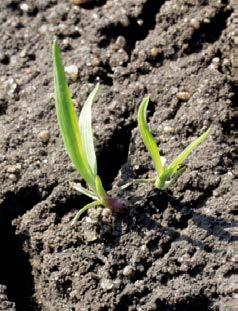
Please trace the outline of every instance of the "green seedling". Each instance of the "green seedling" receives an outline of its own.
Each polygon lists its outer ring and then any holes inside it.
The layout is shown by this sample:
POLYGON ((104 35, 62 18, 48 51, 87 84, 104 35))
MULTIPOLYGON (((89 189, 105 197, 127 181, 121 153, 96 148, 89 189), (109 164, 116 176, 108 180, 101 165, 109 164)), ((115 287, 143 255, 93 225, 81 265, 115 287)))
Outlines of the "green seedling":
POLYGON ((155 140, 149 129, 146 119, 148 103, 149 103, 149 98, 145 97, 142 101, 139 108, 138 115, 138 124, 141 136, 144 143, 152 159, 156 172, 156 177, 153 179, 139 179, 138 182, 143 182, 147 183, 154 182, 155 187, 161 190, 163 190, 171 186, 181 174, 184 170, 183 164, 190 154, 201 144, 207 139, 210 133, 210 128, 198 138, 195 140, 182 152, 168 165, 166 165, 164 157, 160 157, 160 152, 158 148, 155 140))
POLYGON ((92 124, 91 117, 91 108, 94 100, 99 89, 99 85, 98 83, 84 104, 78 120, 74 107, 70 90, 66 78, 62 61, 60 49, 58 43, 54 41, 52 50, 53 56, 54 80, 55 92, 56 112, 59 126, 65 148, 74 166, 86 183, 88 188, 84 188, 81 184, 73 184, 73 187, 81 193, 91 198, 93 202, 89 203, 79 210, 72 223, 74 224, 80 217, 87 210, 95 207, 101 205, 109 208, 118 213, 123 207, 123 203, 116 198, 109 197, 103 186, 102 182, 97 173, 97 162, 93 140, 92 124))

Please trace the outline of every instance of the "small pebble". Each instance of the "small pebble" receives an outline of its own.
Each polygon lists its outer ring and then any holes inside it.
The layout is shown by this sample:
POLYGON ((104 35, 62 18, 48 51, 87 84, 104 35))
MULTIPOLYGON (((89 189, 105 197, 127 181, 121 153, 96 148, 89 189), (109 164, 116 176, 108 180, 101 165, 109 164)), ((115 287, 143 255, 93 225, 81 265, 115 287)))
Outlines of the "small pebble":
POLYGON ((142 19, 138 19, 137 22, 138 25, 141 26, 145 23, 144 22, 142 19))
POLYGON ((76 81, 78 77, 78 71, 79 71, 77 66, 75 65, 70 65, 65 67, 65 71, 73 81, 76 81))
POLYGON ((230 60, 226 58, 225 57, 222 64, 225 66, 229 66, 230 64, 230 60))
POLYGON ((160 49, 156 47, 152 47, 154 48, 151 48, 150 53, 153 58, 156 58, 160 53, 160 49))
POLYGON ((212 63, 218 65, 220 62, 220 58, 218 57, 216 57, 212 59, 212 63))
POLYGON ((11 78, 7 80, 6 79, 5 86, 7 90, 8 95, 11 95, 17 92, 18 90, 18 85, 16 81, 12 78, 11 78))
POLYGON ((176 96, 177 96, 178 99, 184 101, 188 101, 190 99, 191 95, 189 92, 185 91, 181 91, 179 92, 178 92, 176 96))
POLYGON ((14 174, 9 174, 8 178, 14 182, 17 181, 17 176, 14 174))
POLYGON ((132 275, 134 271, 133 267, 129 265, 127 266, 125 266, 122 273, 123 273, 124 276, 128 277, 132 275))
POLYGON ((65 49, 70 49, 71 47, 71 43, 69 38, 66 38, 62 40, 62 45, 64 48, 65 49))
POLYGON ((99 67, 100 63, 100 62, 99 58, 95 57, 94 56, 91 60, 91 66, 94 67, 99 67))
POLYGON ((48 31, 48 26, 45 24, 41 25, 38 29, 38 31, 42 34, 44 34, 48 32, 49 30, 48 31))
POLYGON ((94 208, 89 210, 88 213, 89 217, 93 219, 94 220, 98 221, 101 216, 102 212, 102 208, 100 207, 96 208, 94 208))
POLYGON ((20 5, 20 9, 24 12, 28 12, 29 10, 29 5, 25 3, 21 3, 20 5))
POLYGON ((102 213, 102 217, 108 218, 111 217, 112 213, 112 211, 108 208, 103 208, 102 213))
POLYGON ((15 174, 20 172, 21 168, 21 164, 17 164, 15 165, 11 165, 7 167, 6 171, 11 174, 15 174))
POLYGON ((234 44, 238 44, 238 39, 235 33, 233 37, 234 44))
POLYGON ((124 27, 128 27, 130 24, 129 18, 127 16, 123 15, 120 21, 121 25, 124 27))
POLYGON ((120 48, 124 48, 126 45, 126 41, 125 37, 121 36, 119 36, 116 41, 116 45, 120 48))
POLYGON ((109 279, 102 279, 100 283, 102 289, 107 290, 111 290, 114 286, 113 281, 109 279))
POLYGON ((48 143, 48 142, 50 138, 50 134, 48 130, 42 130, 40 133, 39 131, 38 138, 42 143, 48 143))
POLYGON ((138 90, 139 91, 144 92, 145 90, 145 85, 142 83, 138 81, 135 83, 135 85, 138 90))
POLYGON ((206 18, 202 21, 206 24, 208 24, 212 21, 208 18, 206 18))
POLYGON ((141 251, 144 252, 148 251, 148 249, 146 245, 142 245, 141 247, 141 251))
POLYGON ((164 126, 164 130, 163 128, 164 133, 165 133, 169 134, 174 133, 174 128, 170 126, 164 126))
POLYGON ((190 25, 195 29, 199 29, 200 25, 200 21, 196 18, 192 18, 190 21, 190 25))
POLYGON ((85 229, 84 232, 84 237, 87 242, 93 242, 97 240, 98 239, 97 235, 95 231, 92 231, 88 229, 85 229))

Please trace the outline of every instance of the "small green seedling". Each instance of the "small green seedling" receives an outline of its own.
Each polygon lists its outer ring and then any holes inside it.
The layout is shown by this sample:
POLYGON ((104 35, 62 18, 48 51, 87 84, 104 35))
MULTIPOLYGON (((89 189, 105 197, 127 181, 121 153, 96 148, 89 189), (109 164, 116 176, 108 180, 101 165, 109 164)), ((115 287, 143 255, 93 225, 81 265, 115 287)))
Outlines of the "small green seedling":
POLYGON ((198 138, 194 141, 176 158, 168 165, 165 165, 165 161, 163 157, 160 156, 160 152, 157 146, 156 142, 149 129, 146 119, 146 113, 149 101, 149 97, 145 97, 142 101, 139 108, 138 115, 138 124, 141 136, 144 143, 147 149, 151 156, 157 175, 154 179, 142 179, 137 182, 146 182, 144 183, 154 182, 155 187, 161 190, 165 189, 172 185, 176 179, 180 176, 184 169, 182 165, 191 153, 193 151, 201 144, 207 139, 210 133, 210 128, 198 138))
POLYGON ((109 197, 103 186, 100 178, 97 173, 97 162, 93 140, 91 116, 91 108, 99 88, 99 84, 98 83, 87 99, 82 109, 78 119, 75 111, 70 90, 67 82, 61 57, 61 53, 58 43, 54 41, 52 50, 53 54, 54 80, 55 90, 56 112, 59 126, 65 148, 74 166, 85 181, 89 189, 87 189, 78 184, 74 184, 73 187, 81 193, 93 199, 93 202, 89 203, 79 210, 72 223, 74 224, 84 212, 99 205, 109 208, 118 213, 123 208, 123 204, 116 198, 109 197))

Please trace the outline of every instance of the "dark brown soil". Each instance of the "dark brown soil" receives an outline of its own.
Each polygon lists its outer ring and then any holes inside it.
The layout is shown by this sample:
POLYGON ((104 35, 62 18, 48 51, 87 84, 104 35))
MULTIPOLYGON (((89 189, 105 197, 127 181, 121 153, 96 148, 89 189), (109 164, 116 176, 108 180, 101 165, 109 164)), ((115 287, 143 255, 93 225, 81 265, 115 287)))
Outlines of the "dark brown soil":
POLYGON ((235 180, 233 159, 234 145, 233 135, 234 128, 233 109, 237 96, 230 59, 233 47, 232 36, 232 6, 228 1, 198 0, 99 0, 81 7, 72 5, 68 0, 0 0, 0 178, 0 241, 1 245, 0 270, 0 311, 63 310, 95 311, 210 310, 232 310, 235 277, 238 269, 232 260, 232 249, 235 239, 232 230, 237 224, 234 195, 235 180), (176 155, 196 136, 212 125, 212 135, 190 158, 185 171, 171 191, 162 193, 143 185, 131 187, 119 194, 129 203, 125 215, 106 217, 94 222, 96 210, 71 227, 70 223, 78 209, 89 201, 69 188, 69 182, 80 180, 64 150, 56 121, 53 94, 53 80, 51 54, 51 44, 54 36, 59 37, 65 65, 76 64, 79 68, 78 80, 70 83, 75 100, 82 103, 97 81, 101 81, 101 91, 93 109, 95 138, 100 174, 108 190, 130 180, 153 173, 152 164, 138 133, 136 118, 138 106, 144 95, 149 94, 151 101, 149 108, 150 127, 157 138, 162 153, 169 161, 176 155), (42 143, 38 134, 43 130, 49 130, 50 138, 48 143, 42 143), (188 91, 189 99, 182 102, 178 93, 188 91))

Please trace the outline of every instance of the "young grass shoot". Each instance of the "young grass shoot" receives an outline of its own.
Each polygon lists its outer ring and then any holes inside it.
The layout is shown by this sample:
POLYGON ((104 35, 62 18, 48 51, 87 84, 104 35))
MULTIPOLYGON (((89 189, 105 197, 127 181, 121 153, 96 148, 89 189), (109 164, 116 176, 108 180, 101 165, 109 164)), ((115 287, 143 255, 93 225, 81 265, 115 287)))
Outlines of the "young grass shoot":
POLYGON ((193 151, 201 144, 207 139, 210 133, 210 128, 198 138, 195 140, 183 151, 168 165, 165 164, 164 157, 160 157, 160 152, 158 148, 155 140, 152 134, 149 129, 146 119, 148 103, 149 103, 149 98, 145 97, 142 101, 139 108, 138 115, 138 124, 140 133, 143 141, 152 159, 156 172, 156 177, 153 179, 142 179, 137 181, 147 183, 154 182, 155 187, 161 190, 163 190, 171 186, 181 174, 184 170, 182 165, 191 153, 193 151))
MULTIPOLYGON (((123 203, 118 199, 109 196, 104 188, 101 180, 97 172, 97 162, 93 139, 91 112, 92 105, 99 89, 98 83, 87 99, 81 110, 80 115, 78 120, 74 107, 71 94, 65 74, 58 43, 54 40, 53 47, 53 56, 54 78, 55 90, 56 112, 59 126, 65 148, 75 168, 86 183, 87 189, 80 184, 73 184, 73 187, 81 193, 91 198, 93 201, 80 209, 73 220, 73 224, 79 219, 81 215, 89 209, 100 205, 109 208, 115 212, 121 212, 124 208, 123 203)), ((182 165, 191 153, 193 151, 208 138, 210 132, 210 128, 198 138, 195 140, 168 165, 165 164, 164 158, 160 156, 160 152, 158 148, 155 140, 149 129, 146 119, 146 113, 149 101, 149 97, 145 97, 140 105, 138 113, 138 124, 140 133, 143 141, 147 149, 151 156, 156 172, 156 177, 148 179, 140 179, 132 181, 132 183, 137 182, 149 183, 153 182, 155 187, 161 190, 164 190, 173 184, 184 169, 182 165)), ((121 187, 121 189, 125 189, 131 182, 121 187)))
POLYGON ((93 201, 80 209, 73 220, 72 224, 76 223, 82 214, 89 209, 100 205, 111 209, 114 211, 119 211, 122 207, 122 203, 116 198, 109 197, 103 186, 102 182, 97 173, 97 162, 93 140, 91 113, 91 108, 99 88, 99 84, 98 83, 87 99, 80 113, 79 120, 77 117, 74 107, 71 94, 65 74, 59 46, 55 39, 52 50, 53 56, 54 79, 55 91, 56 112, 61 135, 62 136, 65 148, 74 166, 87 185, 87 189, 80 184, 74 184, 73 187, 81 193, 91 198, 93 201))

